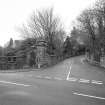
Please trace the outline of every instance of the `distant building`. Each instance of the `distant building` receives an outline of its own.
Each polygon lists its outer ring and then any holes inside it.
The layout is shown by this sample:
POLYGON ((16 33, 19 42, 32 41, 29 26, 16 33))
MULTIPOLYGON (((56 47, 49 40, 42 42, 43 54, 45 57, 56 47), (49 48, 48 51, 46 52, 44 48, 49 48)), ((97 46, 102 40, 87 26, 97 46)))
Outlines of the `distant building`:
POLYGON ((21 45, 23 41, 24 40, 13 40, 11 37, 10 39, 4 46, 4 47, 9 49, 10 48, 15 48, 21 46, 21 45))
POLYGON ((23 41, 24 40, 14 40, 13 45, 14 48, 19 47, 20 47, 23 41))

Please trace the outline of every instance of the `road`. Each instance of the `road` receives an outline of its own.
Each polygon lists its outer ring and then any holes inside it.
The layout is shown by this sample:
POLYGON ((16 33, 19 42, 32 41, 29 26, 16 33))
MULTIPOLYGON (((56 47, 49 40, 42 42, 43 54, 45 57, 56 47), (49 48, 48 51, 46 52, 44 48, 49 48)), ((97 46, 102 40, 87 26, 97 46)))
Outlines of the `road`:
POLYGON ((66 60, 62 62, 51 68, 50 68, 43 70, 26 72, 8 73, 0 73, 0 105, 105 105, 105 69, 96 67, 91 65, 90 65, 84 61, 84 56, 77 56, 79 57, 74 57, 66 60))

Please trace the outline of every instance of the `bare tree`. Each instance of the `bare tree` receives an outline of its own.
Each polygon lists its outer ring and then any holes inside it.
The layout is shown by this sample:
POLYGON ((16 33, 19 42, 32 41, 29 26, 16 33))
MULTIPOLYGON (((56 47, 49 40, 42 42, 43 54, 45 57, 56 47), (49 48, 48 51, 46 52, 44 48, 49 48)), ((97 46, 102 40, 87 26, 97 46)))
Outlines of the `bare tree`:
POLYGON ((97 1, 94 6, 93 8, 87 9, 83 11, 81 15, 80 15, 78 19, 80 23, 80 25, 83 31, 84 30, 88 33, 90 40, 89 46, 91 51, 89 52, 93 53, 94 58, 98 60, 99 61, 100 61, 101 51, 102 47, 105 46, 104 44, 105 40, 105 1, 103 0, 97 0, 97 1))
POLYGON ((80 23, 80 25, 82 29, 83 30, 88 33, 88 36, 90 40, 89 46, 90 48, 90 53, 94 53, 92 54, 95 55, 95 41, 96 37, 95 32, 95 26, 94 22, 95 24, 94 20, 94 16, 92 10, 88 9, 86 10, 84 10, 81 15, 80 15, 78 19, 80 23))
POLYGON ((42 36, 42 37, 45 36, 47 38, 51 37, 53 33, 59 31, 57 30, 62 30, 62 25, 59 18, 56 16, 54 16, 53 12, 53 8, 49 8, 51 9, 43 9, 45 10, 35 12, 35 11, 33 12, 28 22, 26 23, 28 24, 23 24, 23 27, 20 29, 23 35, 23 36, 27 37, 31 37, 34 38, 42 36))
POLYGON ((40 37, 47 41, 49 46, 50 51, 53 52, 50 50, 54 50, 52 49, 57 46, 58 47, 59 45, 59 48, 61 44, 57 44, 60 40, 60 43, 62 43, 64 37, 63 37, 65 34, 65 32, 60 21, 59 17, 54 15, 53 10, 53 8, 49 8, 51 9, 46 9, 41 11, 33 12, 33 13, 30 18, 30 19, 26 25, 25 23, 21 29, 20 28, 22 35, 26 38, 36 38, 40 37))

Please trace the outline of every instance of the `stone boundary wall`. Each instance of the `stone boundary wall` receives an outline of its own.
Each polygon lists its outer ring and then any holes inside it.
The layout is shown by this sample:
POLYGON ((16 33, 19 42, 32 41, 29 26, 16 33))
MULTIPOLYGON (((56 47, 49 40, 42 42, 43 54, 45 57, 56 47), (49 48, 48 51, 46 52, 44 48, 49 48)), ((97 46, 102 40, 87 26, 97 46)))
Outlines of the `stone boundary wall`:
POLYGON ((105 68, 105 63, 104 65, 105 61, 101 62, 97 62, 93 60, 86 57, 85 56, 85 60, 89 62, 90 64, 94 65, 105 68))

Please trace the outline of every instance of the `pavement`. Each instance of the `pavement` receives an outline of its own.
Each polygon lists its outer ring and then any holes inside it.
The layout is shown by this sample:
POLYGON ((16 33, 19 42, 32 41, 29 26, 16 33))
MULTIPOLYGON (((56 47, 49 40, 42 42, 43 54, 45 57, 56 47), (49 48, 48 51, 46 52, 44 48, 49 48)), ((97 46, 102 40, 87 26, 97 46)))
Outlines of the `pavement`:
POLYGON ((4 73, 0 73, 0 105, 105 105, 105 69, 90 65, 88 63, 84 62, 84 56, 77 56, 79 57, 74 57, 66 60, 58 64, 53 67, 47 69, 27 72, 4 73))

